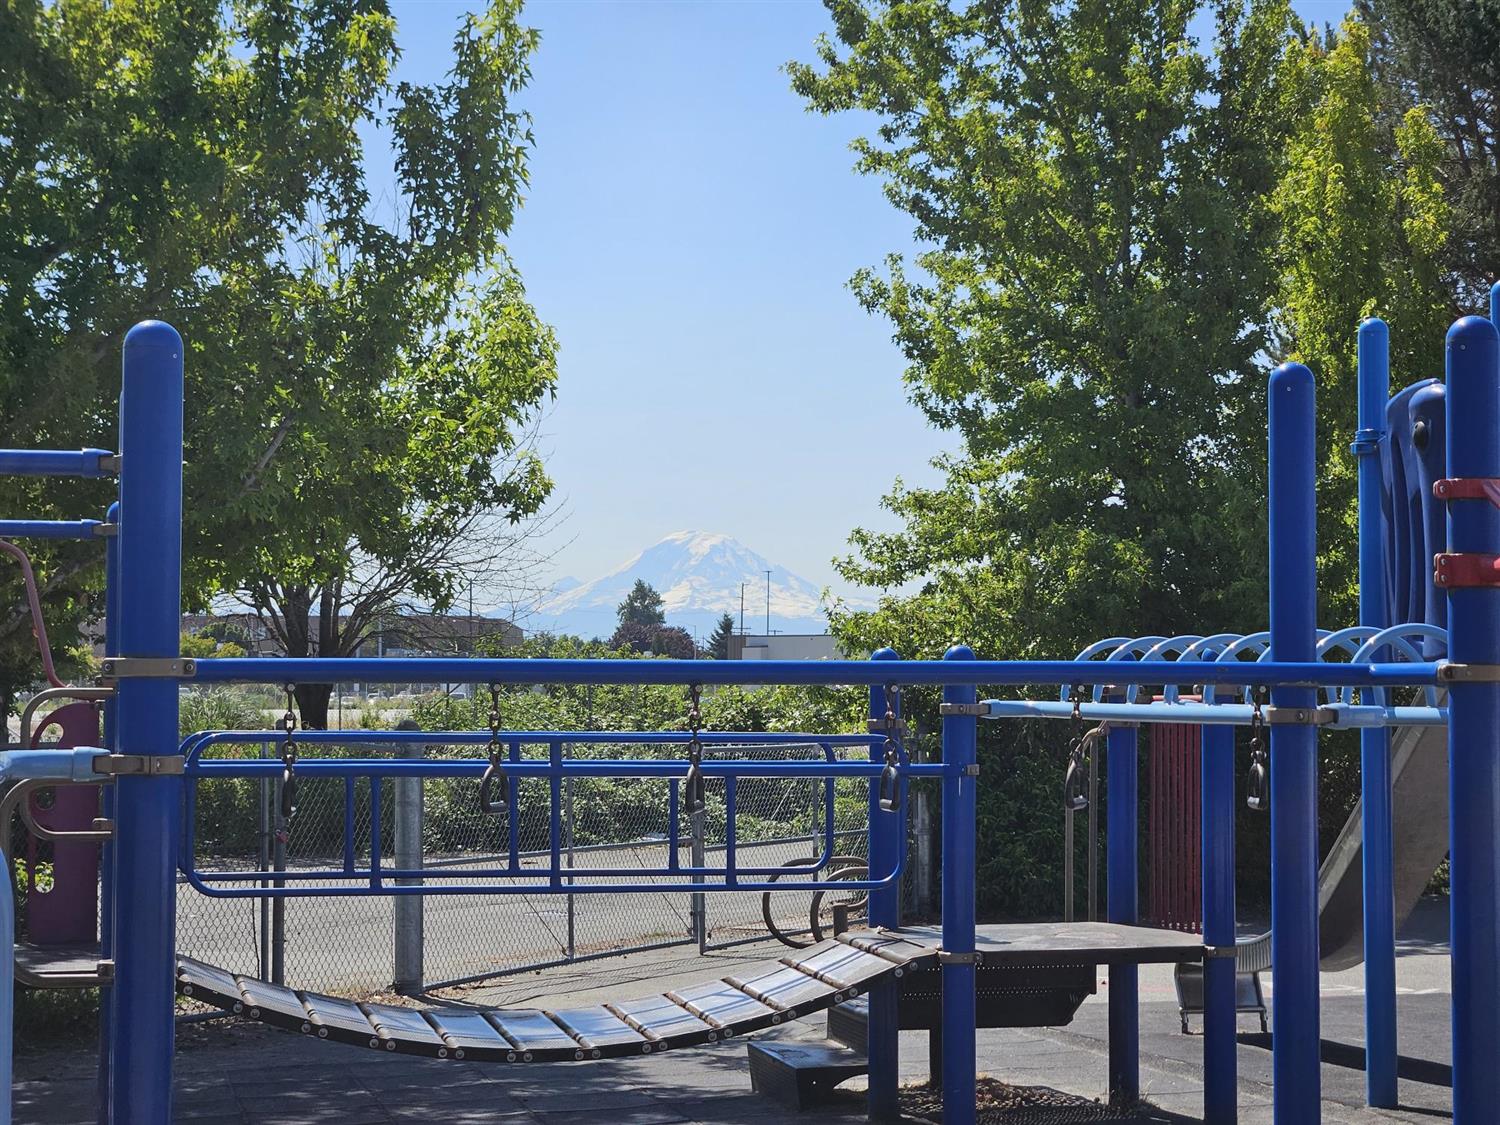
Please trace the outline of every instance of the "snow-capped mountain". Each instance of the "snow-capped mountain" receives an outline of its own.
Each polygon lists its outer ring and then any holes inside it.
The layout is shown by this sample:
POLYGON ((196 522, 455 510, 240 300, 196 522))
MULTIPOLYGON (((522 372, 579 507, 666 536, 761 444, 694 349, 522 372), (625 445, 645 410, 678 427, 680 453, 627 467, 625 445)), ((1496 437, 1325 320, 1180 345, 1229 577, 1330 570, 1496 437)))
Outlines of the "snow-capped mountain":
POLYGON ((704 640, 722 614, 730 613, 739 627, 742 587, 744 583, 744 616, 746 632, 764 633, 766 619, 767 573, 769 569, 771 626, 776 632, 825 633, 828 625, 820 607, 820 591, 812 583, 775 564, 728 535, 685 530, 668 536, 607 574, 585 583, 563 578, 527 624, 528 628, 608 638, 617 625, 616 609, 637 580, 643 580, 661 594, 668 624, 697 631, 704 640))

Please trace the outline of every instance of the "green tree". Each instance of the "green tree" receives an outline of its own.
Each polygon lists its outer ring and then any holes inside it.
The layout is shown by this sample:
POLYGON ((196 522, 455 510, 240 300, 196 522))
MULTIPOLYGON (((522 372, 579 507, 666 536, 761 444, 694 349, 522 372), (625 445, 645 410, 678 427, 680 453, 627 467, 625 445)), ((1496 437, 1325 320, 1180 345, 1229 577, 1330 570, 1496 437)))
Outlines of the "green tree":
POLYGON ((662 598, 656 590, 643 580, 637 579, 632 588, 617 608, 617 616, 620 625, 658 626, 664 624, 665 620, 662 598))
POLYGON ((712 658, 721 660, 728 659, 730 654, 730 640, 735 634, 735 628, 733 616, 726 612, 719 619, 709 639, 708 646, 708 653, 712 658))
POLYGON ((932 655, 954 637, 969 640, 986 656, 1063 655, 1101 634, 1177 632, 1195 624, 1253 627, 1263 624, 1264 569, 1258 542, 1263 449, 1263 328, 1278 279, 1267 248, 1276 227, 1269 201, 1286 126, 1280 75, 1293 24, 1282 0, 1214 3, 1214 54, 1204 53, 1188 30, 1199 5, 1185 2, 978 3, 830 0, 835 36, 821 40, 818 65, 791 65, 792 85, 821 113, 862 110, 879 117, 875 134, 856 143, 859 170, 883 179, 888 197, 913 217, 924 250, 911 269, 899 256, 854 278, 864 307, 889 319, 907 359, 908 394, 934 425, 953 434, 959 448, 937 462, 947 481, 934 489, 897 486, 885 502, 905 526, 896 533, 857 530, 840 571, 851 581, 888 590, 919 581, 915 593, 887 596, 875 613, 838 613, 835 626, 848 650, 889 642, 910 655, 932 655))
POLYGON ((1358 7, 1376 31, 1373 61, 1377 75, 1389 90, 1392 103, 1429 106, 1429 120, 1445 146, 1440 178, 1453 211, 1442 259, 1455 297, 1453 316, 1485 308, 1490 284, 1500 279, 1500 3, 1495 0, 1359 0, 1358 7))
MULTIPOLYGON (((511 100, 525 83, 536 34, 517 23, 518 0, 501 0, 460 22, 449 76, 429 86, 395 82, 395 23, 383 0, 251 0, 226 7, 194 0, 6 4, 0 13, 0 421, 35 444, 112 444, 120 337, 133 321, 152 314, 174 321, 188 342, 186 563, 190 604, 218 590, 240 591, 267 618, 281 623, 288 652, 348 652, 380 604, 412 599, 440 608, 456 586, 453 543, 500 537, 507 523, 537 511, 549 482, 524 440, 529 416, 552 388, 554 340, 532 311, 501 243, 520 198, 531 131, 511 100), (365 179, 367 135, 393 145, 394 187, 379 205, 365 179)), ((38 557, 50 610, 60 624, 88 615, 99 553, 87 547, 47 547, 38 557)), ((95 483, 0 485, 0 507, 40 515, 102 511, 108 490, 95 483)), ((0 647, 24 642, 25 623, 14 613, 0 619, 0 647)), ((302 700, 316 722, 318 691, 302 700)))
POLYGON ((1341 623, 1357 620, 1357 511, 1355 465, 1348 443, 1357 425, 1356 324, 1375 314, 1389 322, 1395 387, 1442 373, 1444 335, 1453 315, 1455 298, 1447 274, 1452 207, 1441 182, 1446 147, 1427 108, 1390 100, 1404 92, 1376 82, 1370 29, 1362 19, 1350 17, 1335 34, 1311 37, 1290 52, 1287 71, 1304 108, 1287 143, 1285 167, 1272 199, 1278 221, 1282 282, 1276 305, 1283 340, 1278 350, 1309 365, 1318 378, 1320 584, 1323 620, 1341 623))

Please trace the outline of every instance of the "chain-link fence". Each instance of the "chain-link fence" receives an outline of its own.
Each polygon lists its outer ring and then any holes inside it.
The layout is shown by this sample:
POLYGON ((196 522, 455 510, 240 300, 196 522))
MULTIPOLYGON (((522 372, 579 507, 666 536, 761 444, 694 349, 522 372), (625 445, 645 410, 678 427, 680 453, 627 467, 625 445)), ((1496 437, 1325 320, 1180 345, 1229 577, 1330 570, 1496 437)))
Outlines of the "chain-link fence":
MULTIPOLYGON (((536 886, 536 879, 463 877, 463 871, 506 866, 513 841, 521 869, 546 868, 552 859, 552 786, 560 809, 557 847, 565 886, 571 881, 661 883, 661 893, 545 893, 421 895, 420 899, 339 895, 277 900, 212 898, 184 885, 178 895, 179 951, 237 971, 326 991, 367 994, 391 987, 398 947, 413 940, 403 911, 420 913, 420 982, 431 988, 549 965, 676 945, 718 946, 768 938, 760 894, 751 892, 694 893, 684 882, 648 874, 668 866, 671 777, 581 777, 516 779, 508 816, 487 816, 480 808, 477 778, 385 779, 373 794, 370 780, 307 776, 299 779, 297 811, 284 825, 279 818, 278 780, 205 778, 197 783, 194 816, 195 861, 200 872, 349 870, 369 866, 373 795, 380 818, 381 866, 442 869, 448 881, 536 886), (420 794, 420 841, 403 840, 403 802, 412 801, 420 794)), ((823 854, 831 799, 835 854, 863 857, 869 788, 862 780, 782 777, 737 780, 736 866, 768 870, 823 854)), ((723 870, 729 842, 723 779, 709 779, 706 811, 679 826, 679 864, 723 870)), ((522 758, 568 757, 684 760, 681 745, 521 745, 522 758)), ((704 752, 709 759, 811 760, 865 755, 863 747, 824 748, 813 744, 714 746, 704 752)), ((811 892, 790 890, 770 895, 770 912, 779 927, 793 933, 807 930, 811 892)), ((474 758, 476 747, 414 744, 406 750, 429 759, 474 758)), ((275 757, 272 747, 220 745, 205 750, 205 757, 275 757)), ((391 748, 317 746, 318 757, 370 757, 389 753, 391 748)), ((332 890, 365 882, 335 877, 318 883, 332 890)))

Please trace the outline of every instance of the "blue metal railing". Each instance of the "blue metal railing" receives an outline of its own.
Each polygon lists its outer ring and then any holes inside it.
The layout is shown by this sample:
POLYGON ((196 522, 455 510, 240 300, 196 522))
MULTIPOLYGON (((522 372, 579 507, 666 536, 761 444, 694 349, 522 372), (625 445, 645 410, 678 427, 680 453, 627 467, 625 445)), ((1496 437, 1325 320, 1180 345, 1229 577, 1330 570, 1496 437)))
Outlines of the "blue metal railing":
MULTIPOLYGON (((699 733, 704 745, 746 749, 761 746, 817 745, 824 761, 723 760, 702 762, 702 775, 724 780, 726 835, 723 866, 698 866, 680 863, 680 787, 685 773, 682 761, 654 759, 563 759, 564 745, 686 744, 689 732, 505 732, 502 737, 510 755, 504 771, 511 780, 546 779, 549 783, 548 864, 543 867, 522 866, 518 826, 520 820, 516 786, 508 787, 508 847, 505 866, 404 869, 382 865, 381 782, 387 778, 480 778, 490 763, 485 759, 300 759, 295 767, 297 778, 341 778, 345 784, 341 866, 310 870, 207 872, 197 869, 195 837, 196 783, 201 780, 280 777, 284 766, 278 759, 206 759, 201 756, 209 746, 227 744, 283 744, 287 735, 278 731, 222 731, 191 734, 183 743, 187 781, 179 866, 188 883, 206 895, 222 898, 437 894, 525 894, 544 889, 574 893, 661 893, 664 883, 696 892, 886 888, 894 885, 903 873, 906 849, 893 849, 889 862, 861 880, 822 881, 814 876, 835 852, 834 783, 840 778, 877 781, 885 767, 881 761, 838 761, 834 747, 867 747, 882 740, 872 735, 812 736, 801 734, 699 733), (576 882, 578 872, 562 867, 561 786, 568 777, 655 779, 669 782, 665 867, 589 868, 593 879, 620 879, 626 882, 576 882), (822 862, 792 873, 781 867, 740 866, 737 861, 737 781, 742 778, 802 778, 824 781, 822 862), (369 866, 356 865, 355 786, 363 778, 369 787, 369 866), (547 758, 521 758, 523 745, 547 747, 547 758), (391 885, 387 880, 422 879, 422 885, 391 885)), ((415 743, 442 745, 488 743, 489 732, 359 731, 303 731, 296 742, 309 745, 415 743)), ((941 764, 912 764, 902 752, 899 767, 903 776, 945 776, 949 769, 941 764)))

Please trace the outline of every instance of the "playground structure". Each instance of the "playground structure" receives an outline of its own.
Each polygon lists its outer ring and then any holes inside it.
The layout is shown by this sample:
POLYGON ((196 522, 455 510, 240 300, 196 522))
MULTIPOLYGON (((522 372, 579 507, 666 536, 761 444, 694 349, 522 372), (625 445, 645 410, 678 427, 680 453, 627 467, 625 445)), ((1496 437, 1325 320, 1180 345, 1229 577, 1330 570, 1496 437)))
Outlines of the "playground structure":
MULTIPOLYGON (((105 703, 101 745, 0 752, 0 779, 103 784, 101 818, 79 831, 103 845, 99 948, 66 982, 102 984, 100 1100, 103 1121, 153 1123, 171 1120, 174 992, 180 991, 308 1034, 455 1060, 489 1058, 518 1062, 649 1054, 755 1030, 866 994, 871 1118, 896 1116, 898 975, 940 974, 944 1121, 969 1125, 975 1120, 976 975, 985 968, 1058 959, 1109 965, 1110 1097, 1126 1103, 1138 1096, 1137 965, 1152 961, 1203 961, 1205 1120, 1235 1121, 1234 727, 1251 727, 1257 748, 1251 789, 1271 809, 1274 1115, 1279 1123, 1319 1119, 1317 736, 1320 725, 1361 729, 1363 948, 1366 960, 1367 1072, 1370 1104, 1395 1105, 1394 916, 1390 728, 1447 725, 1455 1121, 1469 1125, 1500 1119, 1500 935, 1500 338, 1500 284, 1488 319, 1464 317, 1448 333, 1441 437, 1426 420, 1423 449, 1447 451, 1419 541, 1391 468, 1384 324, 1367 321, 1360 333, 1360 626, 1327 633, 1316 629, 1314 381, 1303 365, 1283 365, 1269 379, 1270 626, 1266 633, 1107 639, 1069 661, 982 661, 960 645, 936 661, 904 660, 884 649, 868 661, 774 662, 463 659, 183 659, 179 654, 183 343, 164 322, 138 324, 124 340, 119 451, 0 451, 0 473, 119 477, 119 499, 104 521, 0 520, 0 536, 104 539, 107 585, 103 688, 52 689, 105 703), (424 1013, 277 989, 174 956, 174 876, 179 867, 203 894, 237 896, 658 893, 666 882, 698 893, 779 890, 868 893, 869 930, 846 933, 755 974, 575 1013, 492 1011, 424 1013), (1201 725, 1203 937, 1138 925, 1137 817, 1108 818, 1106 923, 976 928, 974 900, 978 720, 1039 716, 1102 724, 1109 808, 1135 810, 1139 722, 1201 725), (178 686, 185 683, 326 683, 355 679, 372 683, 667 684, 688 689, 688 730, 682 762, 521 756, 521 745, 608 739, 598 732, 510 732, 411 732, 421 740, 481 743, 489 755, 468 760, 318 759, 291 714, 276 738, 281 761, 205 760, 197 751, 223 731, 178 738, 178 686), (195 872, 189 811, 201 778, 274 776, 290 813, 300 779, 323 776, 366 786, 374 812, 362 847, 347 822, 344 862, 329 871, 195 872), (871 699, 868 761, 704 760, 698 697, 703 686, 746 683, 868 685, 871 699), (868 785, 869 831, 863 878, 836 878, 815 863, 800 872, 739 865, 735 845, 736 786, 783 775, 868 785), (477 780, 480 806, 512 829, 508 863, 453 874, 383 865, 380 791, 398 778, 439 776, 477 780), (669 789, 669 861, 659 870, 592 868, 583 882, 559 865, 559 792, 565 776, 651 777, 669 789), (923 777, 942 785, 942 926, 901 930, 895 897, 904 862, 906 785, 923 777), (552 855, 544 867, 521 867, 514 852, 516 786, 550 787, 552 855), (941 687, 941 760, 913 763, 903 748, 902 688, 941 687), (680 862, 681 822, 703 812, 707 784, 722 785, 727 837, 722 866, 680 862), (1057 700, 978 700, 979 686, 1060 688, 1057 700), (1439 538, 1431 593, 1421 576, 1439 538), (1436 532, 1438 502, 1447 507, 1446 536, 1436 532), (1415 706, 1395 692, 1423 691, 1415 706)), ((12 960, 0 957, 0 1125, 9 1121, 12 960)), ((0 896, 0 931, 14 926, 11 896, 0 896)), ((30 950, 33 979, 47 978, 30 950)))

